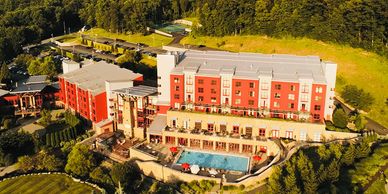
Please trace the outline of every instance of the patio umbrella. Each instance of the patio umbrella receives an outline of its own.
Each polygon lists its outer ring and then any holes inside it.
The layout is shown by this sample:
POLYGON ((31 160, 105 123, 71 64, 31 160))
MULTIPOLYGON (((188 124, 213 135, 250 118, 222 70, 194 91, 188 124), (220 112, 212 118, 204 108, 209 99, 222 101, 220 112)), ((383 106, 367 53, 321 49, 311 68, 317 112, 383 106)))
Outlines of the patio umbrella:
POLYGON ((218 174, 218 173, 213 167, 210 171, 209 169, 209 174, 214 175, 218 174))
POLYGON ((254 157, 253 155, 253 160, 258 161, 262 160, 261 159, 261 157, 257 155, 255 155, 254 157))
POLYGON ((187 163, 183 163, 182 165, 181 163, 182 168, 187 169, 191 166, 187 163))
POLYGON ((172 153, 176 153, 178 151, 177 147, 171 147, 170 150, 172 153))
POLYGON ((192 174, 199 174, 197 173, 201 170, 200 169, 198 165, 193 165, 193 167, 192 165, 190 169, 192 174))

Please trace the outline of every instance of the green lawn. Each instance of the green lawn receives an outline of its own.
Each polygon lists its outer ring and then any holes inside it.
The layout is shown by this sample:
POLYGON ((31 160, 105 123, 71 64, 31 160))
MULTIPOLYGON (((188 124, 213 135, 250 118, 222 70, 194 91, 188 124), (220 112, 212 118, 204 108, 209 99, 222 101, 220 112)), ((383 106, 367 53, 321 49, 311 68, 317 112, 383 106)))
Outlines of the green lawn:
POLYGON ((145 64, 149 66, 150 67, 156 67, 157 63, 156 65, 157 61, 156 63, 156 58, 145 55, 143 55, 143 58, 140 62, 145 64))
POLYGON ((100 28, 94 28, 92 29, 82 33, 85 34, 93 36, 97 35, 97 37, 104 37, 113 39, 115 38, 124 40, 131 43, 143 43, 153 47, 161 47, 170 43, 173 39, 169 37, 164 36, 153 33, 149 35, 137 34, 122 34, 112 33, 100 28))
POLYGON ((64 175, 50 174, 52 175, 33 175, 21 177, 15 179, 9 180, 4 181, 0 183, 0 194, 19 193, 27 194, 28 193, 39 194, 56 193, 54 194, 63 193, 65 194, 70 193, 90 193, 94 190, 94 193, 100 193, 100 191, 93 188, 85 184, 75 182, 70 178, 64 175))
POLYGON ((371 93, 375 98, 375 102, 372 107, 372 109, 368 114, 368 116, 386 126, 388 126, 388 121, 387 117, 388 111, 388 106, 384 103, 388 97, 388 59, 374 53, 361 49, 335 44, 331 44, 305 38, 295 38, 289 37, 277 39, 264 36, 237 36, 215 37, 196 37, 190 36, 182 39, 181 44, 201 45, 205 45, 209 47, 236 52, 278 53, 283 54, 308 55, 319 55, 323 60, 332 61, 338 64, 337 83, 337 92, 341 90, 345 84, 355 84, 366 91, 371 93))

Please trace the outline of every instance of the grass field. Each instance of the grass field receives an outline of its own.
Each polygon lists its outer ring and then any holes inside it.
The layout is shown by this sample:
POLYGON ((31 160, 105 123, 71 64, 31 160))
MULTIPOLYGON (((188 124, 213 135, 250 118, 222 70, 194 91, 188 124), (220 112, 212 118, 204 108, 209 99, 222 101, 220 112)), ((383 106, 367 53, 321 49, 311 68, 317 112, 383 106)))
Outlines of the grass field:
MULTIPOLYGON (((368 189, 368 190, 365 191, 365 194, 386 194, 385 187, 385 182, 383 176, 382 176, 372 184, 368 189)), ((384 172, 387 176, 388 174, 388 169, 384 172)))
POLYGON ((241 36, 211 37, 196 37, 190 36, 182 39, 181 44, 201 45, 205 45, 209 47, 236 52, 247 52, 270 53, 305 55, 319 55, 323 60, 332 61, 338 64, 337 82, 336 91, 338 92, 347 84, 355 84, 366 91, 371 93, 375 98, 375 102, 372 107, 372 109, 367 115, 387 127, 388 127, 388 106, 384 103, 388 97, 388 59, 377 54, 360 49, 335 44, 331 44, 305 38, 294 38, 288 37, 279 39, 262 36, 241 36))
POLYGON ((143 43, 153 47, 161 47, 170 43, 173 39, 169 37, 164 36, 153 33, 149 35, 137 34, 122 34, 112 33, 100 28, 94 28, 92 29, 82 33, 85 34, 93 36, 97 35, 99 37, 104 37, 113 39, 115 38, 124 40, 131 43, 143 43))
POLYGON ((64 175, 50 174, 52 175, 33 175, 21 177, 15 179, 9 180, 4 181, 0 183, 0 194, 20 193, 27 194, 29 193, 38 194, 56 193, 55 194, 61 193, 65 194, 69 193, 92 193, 93 190, 95 194, 101 192, 85 184, 75 182, 70 178, 64 175))

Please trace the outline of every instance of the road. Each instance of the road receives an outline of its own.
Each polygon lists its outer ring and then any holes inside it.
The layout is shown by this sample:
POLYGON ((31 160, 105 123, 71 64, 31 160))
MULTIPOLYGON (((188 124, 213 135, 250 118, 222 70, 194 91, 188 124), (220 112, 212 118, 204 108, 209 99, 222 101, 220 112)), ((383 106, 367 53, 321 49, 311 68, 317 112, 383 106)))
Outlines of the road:
MULTIPOLYGON (((371 129, 375 131, 377 134, 382 135, 387 135, 388 133, 388 129, 385 127, 381 125, 377 122, 367 117, 365 117, 367 121, 366 126, 364 126, 368 129, 371 129)), ((344 109, 346 113, 350 113, 353 109, 347 105, 336 98, 335 99, 335 104, 341 104, 341 105, 344 109)))

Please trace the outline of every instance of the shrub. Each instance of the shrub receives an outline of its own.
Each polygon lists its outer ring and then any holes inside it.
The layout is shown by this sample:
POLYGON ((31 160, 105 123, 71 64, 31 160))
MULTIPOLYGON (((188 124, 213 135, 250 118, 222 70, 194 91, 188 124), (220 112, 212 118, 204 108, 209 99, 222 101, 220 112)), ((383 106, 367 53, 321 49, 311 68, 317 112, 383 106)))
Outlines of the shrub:
POLYGON ((334 111, 333 116, 333 122, 334 126, 341 128, 346 128, 348 121, 348 117, 345 112, 342 108, 338 108, 334 111))
POLYGON ((358 109, 366 110, 367 111, 369 110, 371 105, 373 104, 375 99, 374 98, 371 94, 366 92, 362 89, 359 89, 357 86, 353 85, 346 85, 343 89, 341 93, 342 98, 344 99, 346 103, 348 103, 354 107, 358 109))

